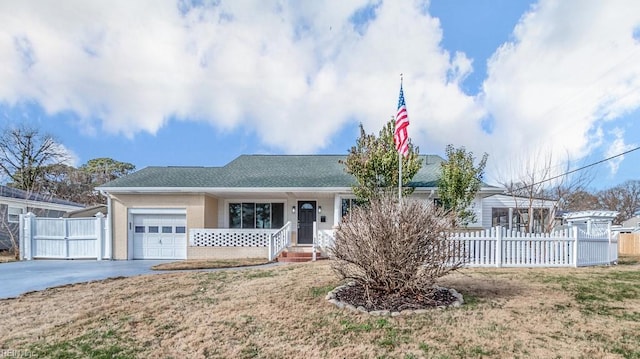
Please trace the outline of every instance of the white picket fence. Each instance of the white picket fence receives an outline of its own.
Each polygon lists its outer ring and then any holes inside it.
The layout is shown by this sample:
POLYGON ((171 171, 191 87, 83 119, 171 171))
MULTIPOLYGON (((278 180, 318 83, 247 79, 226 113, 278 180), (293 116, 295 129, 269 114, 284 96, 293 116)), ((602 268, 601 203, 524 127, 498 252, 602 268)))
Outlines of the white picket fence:
POLYGON ((99 212, 96 217, 84 218, 39 218, 30 212, 20 217, 20 255, 22 260, 29 260, 37 258, 66 259, 95 259, 99 260, 111 258, 111 250, 108 239, 107 230, 105 224, 105 216, 99 212))
MULTIPOLYGON (((462 262, 469 267, 574 267, 613 264, 618 261, 617 235, 612 235, 610 231, 605 234, 589 235, 575 227, 548 234, 532 234, 513 231, 500 227, 473 232, 454 233, 449 236, 448 241, 455 262, 462 262)), ((319 239, 315 245, 329 252, 333 241, 333 231, 323 231, 317 235, 319 239)))
POLYGON ((618 256, 617 247, 617 237, 609 234, 589 235, 575 227, 551 233, 541 233, 535 234, 516 232, 500 227, 496 227, 483 231, 452 234, 449 239, 453 249, 460 253, 460 258, 467 266, 476 267, 541 267, 586 266, 610 264, 617 261, 618 256))

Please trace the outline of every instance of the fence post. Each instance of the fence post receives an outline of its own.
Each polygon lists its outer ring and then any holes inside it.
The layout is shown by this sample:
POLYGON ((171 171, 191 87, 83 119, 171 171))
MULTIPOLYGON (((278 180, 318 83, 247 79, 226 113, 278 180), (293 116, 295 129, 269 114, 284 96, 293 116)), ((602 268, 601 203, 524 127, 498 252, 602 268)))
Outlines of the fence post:
POLYGON ((611 252, 612 252, 611 246, 612 238, 611 225, 611 221, 609 221, 607 225, 608 242, 607 253, 607 262, 609 266, 612 262, 611 258, 612 258, 611 252))
POLYGON ((97 260, 100 261, 103 259, 103 247, 105 238, 104 231, 104 221, 105 215, 100 212, 95 214, 96 220, 96 242, 97 260))
POLYGON ((502 260, 503 256, 502 253, 502 249, 503 231, 501 226, 498 226, 495 228, 496 232, 496 266, 498 267, 502 267, 502 260))
POLYGON ((573 251, 573 266, 578 268, 578 227, 574 225, 573 227, 572 225, 573 237, 574 246, 573 251))
POLYGON ((26 260, 33 260, 32 252, 33 232, 33 227, 34 221, 36 216, 33 213, 29 212, 24 216, 24 248, 20 250, 24 252, 23 258, 26 260))
POLYGON ((25 216, 21 213, 19 216, 19 223, 18 242, 19 240, 18 247, 20 259, 20 260, 24 260, 25 258, 25 244, 24 246, 25 239, 24 241, 25 235, 25 216))

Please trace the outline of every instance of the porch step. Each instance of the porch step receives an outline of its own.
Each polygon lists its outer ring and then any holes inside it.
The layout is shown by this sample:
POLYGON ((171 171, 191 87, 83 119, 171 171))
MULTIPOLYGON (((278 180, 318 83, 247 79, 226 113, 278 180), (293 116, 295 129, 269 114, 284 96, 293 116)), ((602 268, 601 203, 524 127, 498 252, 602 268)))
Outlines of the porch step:
MULTIPOLYGON (((304 251, 286 250, 281 252, 277 259, 278 262, 285 262, 289 263, 296 262, 309 262, 313 260, 313 252, 304 251)), ((328 258, 325 256, 321 255, 321 253, 317 253, 316 260, 323 260, 328 258)))

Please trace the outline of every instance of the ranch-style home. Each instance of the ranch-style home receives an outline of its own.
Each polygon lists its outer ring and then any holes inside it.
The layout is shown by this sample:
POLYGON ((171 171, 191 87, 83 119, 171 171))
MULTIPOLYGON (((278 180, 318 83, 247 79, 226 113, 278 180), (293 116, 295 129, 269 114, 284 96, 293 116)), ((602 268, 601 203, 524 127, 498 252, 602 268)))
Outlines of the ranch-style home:
MULTIPOLYGON (((189 259, 245 257, 270 257, 281 250, 283 246, 310 247, 326 233, 330 232, 355 202, 351 187, 355 182, 354 178, 345 172, 340 160, 345 159, 345 155, 243 155, 222 167, 148 167, 97 188, 108 197, 107 225, 111 230, 111 258, 120 260, 133 259, 189 259)), ((430 201, 437 200, 437 184, 442 158, 435 155, 422 156, 423 166, 409 185, 415 187, 414 197, 430 201)), ((479 192, 473 205, 477 219, 469 228, 486 228, 492 226, 492 209, 482 205, 486 198, 504 192, 503 188, 484 185, 479 192)))

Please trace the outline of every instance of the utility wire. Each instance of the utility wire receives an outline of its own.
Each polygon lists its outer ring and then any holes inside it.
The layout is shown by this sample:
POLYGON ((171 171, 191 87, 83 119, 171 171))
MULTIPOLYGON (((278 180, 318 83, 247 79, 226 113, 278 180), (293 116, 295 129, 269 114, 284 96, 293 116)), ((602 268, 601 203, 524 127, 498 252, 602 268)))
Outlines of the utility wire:
POLYGON ((635 151, 640 149, 640 146, 638 146, 629 150, 601 160, 581 167, 564 173, 547 179, 542 180, 538 182, 528 185, 506 192, 506 194, 512 194, 515 192, 525 189, 529 187, 533 187, 543 183, 557 179, 588 168, 602 163, 635 151))

